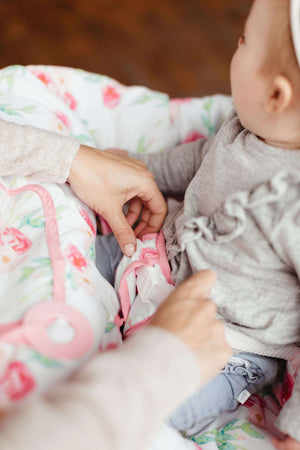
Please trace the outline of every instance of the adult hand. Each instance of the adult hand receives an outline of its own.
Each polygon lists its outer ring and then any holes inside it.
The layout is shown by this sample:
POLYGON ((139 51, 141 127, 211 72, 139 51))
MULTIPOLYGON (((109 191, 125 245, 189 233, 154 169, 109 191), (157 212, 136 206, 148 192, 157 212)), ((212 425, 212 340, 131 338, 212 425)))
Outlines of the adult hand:
POLYGON ((150 325, 158 326, 167 330, 175 334, 181 339, 195 352, 201 367, 201 380, 205 383, 217 373, 227 362, 231 354, 231 349, 225 340, 224 329, 224 325, 220 321, 216 319, 216 307, 213 302, 207 299, 216 280, 216 274, 208 269, 195 274, 178 286, 158 309, 151 320, 150 325))
POLYGON ((118 155, 81 145, 72 165, 68 181, 72 189, 78 197, 99 214, 108 222, 122 250, 128 257, 134 253, 136 246, 136 238, 132 226, 139 217, 141 212, 141 221, 144 225, 143 234, 154 232, 160 229, 167 212, 166 203, 156 184, 153 176, 144 163, 124 155, 118 155), (128 202, 128 215, 125 217, 122 210, 123 205, 128 202))
POLYGON ((282 440, 275 438, 272 439, 272 443, 277 450, 300 450, 300 442, 296 440, 289 436, 287 436, 282 440))

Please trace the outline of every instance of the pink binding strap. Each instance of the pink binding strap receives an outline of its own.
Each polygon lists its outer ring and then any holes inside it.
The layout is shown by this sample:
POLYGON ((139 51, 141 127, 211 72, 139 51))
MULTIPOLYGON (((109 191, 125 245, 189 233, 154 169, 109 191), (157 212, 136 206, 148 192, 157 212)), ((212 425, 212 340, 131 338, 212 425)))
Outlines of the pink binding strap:
POLYGON ((25 315, 21 321, 0 325, 1 341, 15 344, 22 343, 33 346, 38 351, 47 356, 52 358, 71 359, 78 358, 85 354, 91 349, 94 339, 94 333, 91 325, 86 317, 73 307, 65 303, 65 264, 63 255, 60 246, 59 233, 57 223, 55 206, 52 198, 50 194, 46 189, 39 185, 31 184, 15 189, 8 189, 0 183, 0 187, 8 196, 14 196, 27 191, 32 191, 38 194, 41 200, 43 206, 45 217, 45 231, 49 252, 53 274, 53 291, 52 302, 46 302, 33 306, 25 315), (72 340, 66 343, 60 343, 52 340, 47 332, 47 327, 57 319, 65 319, 71 326, 74 330, 75 334, 72 340))
MULTIPOLYGON (((130 297, 127 280, 128 275, 132 272, 136 273, 136 269, 143 266, 152 266, 158 263, 168 284, 173 284, 171 276, 171 270, 167 259, 164 236, 162 231, 159 233, 153 233, 145 235, 141 238, 142 243, 143 241, 155 239, 156 244, 156 248, 147 247, 142 249, 139 259, 128 265, 121 278, 119 288, 119 297, 120 297, 122 313, 124 321, 127 321, 130 309, 131 308, 130 297)), ((152 317, 149 317, 136 324, 129 328, 125 334, 126 337, 139 328, 145 326, 152 317)))

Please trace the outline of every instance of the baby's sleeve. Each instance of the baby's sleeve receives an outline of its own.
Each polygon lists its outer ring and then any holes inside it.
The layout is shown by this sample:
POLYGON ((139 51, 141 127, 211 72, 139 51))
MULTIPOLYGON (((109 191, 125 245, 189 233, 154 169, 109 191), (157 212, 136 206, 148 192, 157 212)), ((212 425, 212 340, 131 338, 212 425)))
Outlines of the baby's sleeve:
POLYGON ((145 162, 148 168, 153 174, 160 190, 165 194, 182 195, 193 178, 201 165, 212 144, 213 138, 206 139, 204 138, 196 141, 178 146, 173 149, 158 153, 146 154, 139 154, 131 153, 130 156, 141 160, 145 162))

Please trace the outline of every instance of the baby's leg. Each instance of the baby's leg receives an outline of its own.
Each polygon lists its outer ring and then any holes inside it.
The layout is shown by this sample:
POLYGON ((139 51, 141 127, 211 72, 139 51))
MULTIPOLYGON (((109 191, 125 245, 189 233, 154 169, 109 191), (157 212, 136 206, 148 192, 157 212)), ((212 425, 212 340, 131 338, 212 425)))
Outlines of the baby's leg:
POLYGON ((114 287, 115 272, 118 265, 123 255, 122 251, 114 235, 111 233, 104 236, 97 236, 95 245, 96 253, 96 265, 99 271, 106 280, 114 287))
POLYGON ((274 382, 276 378, 278 370, 278 360, 249 353, 240 353, 232 358, 229 363, 222 372, 211 380, 207 385, 202 388, 188 401, 182 406, 170 417, 168 422, 172 427, 191 435, 199 431, 216 418, 224 411, 231 411, 236 409, 239 404, 244 402, 247 396, 247 392, 251 394, 260 390, 265 386, 274 382))

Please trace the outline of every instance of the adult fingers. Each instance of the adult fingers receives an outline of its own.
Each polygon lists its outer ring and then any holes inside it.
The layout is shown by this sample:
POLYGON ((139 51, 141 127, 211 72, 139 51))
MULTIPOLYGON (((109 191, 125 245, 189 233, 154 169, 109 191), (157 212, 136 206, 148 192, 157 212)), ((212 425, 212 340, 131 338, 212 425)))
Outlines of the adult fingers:
POLYGON ((192 330, 191 324, 197 323, 205 318, 207 324, 207 317, 211 314, 210 310, 213 309, 212 315, 215 319, 215 307, 213 302, 206 300, 216 280, 216 275, 211 270, 205 270, 195 274, 183 282, 178 285, 161 305, 151 319, 151 323, 173 331, 187 328, 187 323, 189 323, 189 329, 192 330), (202 311, 198 312, 199 306, 202 311))
POLYGON ((123 213, 122 208, 118 205, 111 205, 111 209, 107 215, 104 211, 102 214, 104 218, 110 226, 124 254, 129 257, 132 256, 136 249, 136 238, 133 230, 127 221, 123 213))
MULTIPOLYGON (((126 216, 126 219, 129 225, 132 226, 136 223, 139 218, 140 217, 143 206, 142 202, 138 197, 134 197, 128 204, 128 212, 126 216)), ((135 231, 135 235, 137 236, 137 234, 135 231)))
POLYGON ((206 299, 209 295, 215 283, 217 278, 215 272, 208 270, 204 270, 197 272, 183 282, 179 284, 176 290, 178 298, 179 297, 195 299, 206 299))
POLYGON ((150 185, 147 191, 140 192, 136 194, 142 201, 146 210, 150 212, 149 220, 145 229, 145 233, 143 230, 143 234, 147 233, 155 232, 159 231, 162 225, 167 213, 167 206, 166 202, 164 198, 154 180, 150 180, 150 185))
POLYGON ((144 231, 146 228, 148 224, 149 220, 151 216, 151 212, 146 208, 144 207, 141 215, 139 223, 136 228, 135 230, 135 234, 137 237, 141 237, 142 235, 146 234, 144 231))

